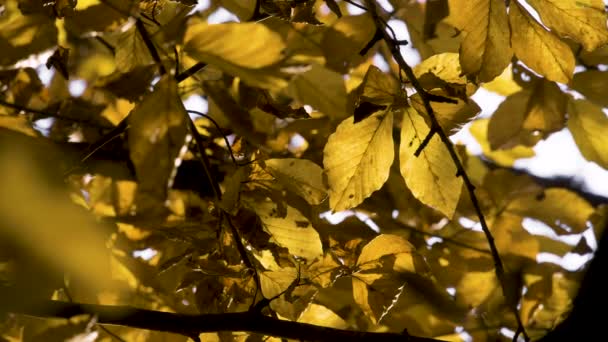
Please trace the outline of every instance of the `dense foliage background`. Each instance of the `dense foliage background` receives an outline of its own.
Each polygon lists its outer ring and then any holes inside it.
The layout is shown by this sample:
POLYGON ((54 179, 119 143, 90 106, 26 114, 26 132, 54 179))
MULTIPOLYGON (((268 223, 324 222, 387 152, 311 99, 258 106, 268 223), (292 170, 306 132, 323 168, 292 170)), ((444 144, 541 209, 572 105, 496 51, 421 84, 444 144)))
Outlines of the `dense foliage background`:
POLYGON ((469 341, 539 339, 560 324, 568 314, 586 269, 545 261, 575 255, 589 260, 606 225, 606 206, 571 187, 560 187, 511 168, 516 160, 533 156, 535 143, 567 128, 584 158, 608 169, 608 119, 605 115, 608 55, 605 7, 601 0, 388 0, 381 3, 331 0, 222 0, 199 4, 192 0, 2 0, 0 10, 0 339, 4 341, 92 341, 281 340, 434 340, 469 341), (481 109, 471 98, 481 87, 506 97, 491 117, 478 117, 481 109), (483 155, 475 156, 449 138, 465 126, 483 148, 483 155), (417 50, 423 62, 409 66, 399 51, 407 43, 417 50), (405 23, 412 41, 398 40, 391 24, 405 23), (231 13, 239 22, 216 23, 217 13, 231 13), (551 234, 533 234, 533 225, 545 227, 551 234))

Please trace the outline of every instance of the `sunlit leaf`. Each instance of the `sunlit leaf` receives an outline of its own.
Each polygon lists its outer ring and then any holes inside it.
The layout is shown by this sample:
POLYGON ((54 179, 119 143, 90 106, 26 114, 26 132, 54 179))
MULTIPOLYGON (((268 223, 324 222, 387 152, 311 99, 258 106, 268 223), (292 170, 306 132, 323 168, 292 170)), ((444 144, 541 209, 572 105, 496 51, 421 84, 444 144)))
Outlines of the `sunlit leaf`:
POLYGON ((544 24, 562 36, 567 36, 582 44, 586 51, 591 51, 602 45, 608 43, 608 30, 606 24, 607 19, 604 7, 604 2, 600 0, 530 0, 529 2, 539 14, 541 19, 544 24))
POLYGON ((132 71, 135 68, 155 63, 151 56, 141 35, 137 30, 135 24, 127 30, 121 33, 117 40, 115 57, 116 59, 116 66, 119 71, 124 72, 132 71))
POLYGON ((280 217, 277 206, 272 202, 249 202, 249 204, 259 217, 266 232, 270 234, 274 242, 280 246, 287 248, 292 254, 306 259, 311 262, 316 258, 322 256, 323 252, 321 242, 319 235, 308 220, 296 209, 286 205, 286 213, 285 217, 280 217))
POLYGON ((460 63, 462 67, 463 73, 478 76, 479 81, 484 82, 490 81, 500 74, 510 62, 513 53, 510 44, 510 33, 505 2, 501 0, 479 0, 460 2, 451 0, 450 22, 454 22, 457 27, 462 31, 463 39, 460 48, 460 63))
POLYGON ((321 203, 327 195, 326 187, 323 181, 323 171, 321 167, 309 160, 289 158, 283 159, 270 159, 265 161, 266 169, 286 188, 304 199, 309 203, 313 205, 321 203))
POLYGON ((341 329, 347 329, 348 327, 347 322, 333 311, 324 306, 317 304, 311 304, 300 316, 298 319, 298 322, 306 323, 323 326, 341 329))
POLYGON ((286 55, 286 46, 280 36, 260 23, 231 23, 210 25, 204 22, 193 22, 188 25, 185 37, 185 51, 199 60, 222 67, 222 63, 229 63, 236 66, 255 69, 269 66, 282 60, 286 55))
POLYGON ((424 272, 424 260, 415 251, 414 247, 406 240, 401 237, 393 235, 380 235, 364 246, 357 261, 357 271, 352 275, 353 285, 353 294, 355 301, 374 323, 378 323, 389 311, 402 291, 405 284, 405 279, 401 277, 399 273, 415 273, 419 271, 424 272))
POLYGON ((261 291, 265 298, 270 299, 275 297, 281 294, 287 290, 297 278, 298 274, 296 268, 286 268, 278 271, 266 271, 260 273, 260 279, 261 291))
POLYGON ((394 144, 392 135, 393 123, 393 112, 389 110, 377 112, 361 122, 355 124, 351 118, 347 118, 338 126, 336 130, 329 138, 324 150, 324 166, 328 179, 329 186, 330 208, 334 211, 339 211, 355 207, 381 187, 388 177, 391 165, 394 158, 394 144))
POLYGON ((583 232, 587 227, 587 222, 594 210, 592 206, 585 200, 570 190, 557 188, 551 188, 544 191, 542 196, 524 195, 512 201, 508 206, 506 210, 524 217, 528 217, 542 221, 551 227, 558 234, 573 234, 583 232))
POLYGON ((569 101, 568 118, 568 128, 572 134, 577 145, 582 154, 587 160, 595 162, 605 169, 608 169, 608 137, 605 130, 608 129, 608 118, 601 108, 585 100, 569 101))
POLYGON ((500 150, 493 150, 491 147, 487 136, 489 119, 481 119, 474 122, 470 127, 470 131, 473 136, 481 146, 484 156, 492 160, 499 165, 508 166, 512 166, 517 159, 534 157, 535 153, 533 149, 526 146, 518 145, 510 149, 500 150))
POLYGON ((528 66, 545 77, 549 80, 564 83, 569 83, 573 74, 575 63, 574 56, 568 45, 560 40, 559 38, 539 24, 519 3, 515 2, 509 7, 509 18, 512 34, 511 43, 516 56, 528 66))
POLYGON ((414 154, 430 130, 423 117, 410 106, 404 113, 401 135, 401 142, 399 156, 401 173, 405 180, 406 184, 416 198, 425 204, 437 209, 449 218, 453 216, 462 188, 462 179, 456 176, 456 167, 440 138, 435 134, 418 158, 414 154))

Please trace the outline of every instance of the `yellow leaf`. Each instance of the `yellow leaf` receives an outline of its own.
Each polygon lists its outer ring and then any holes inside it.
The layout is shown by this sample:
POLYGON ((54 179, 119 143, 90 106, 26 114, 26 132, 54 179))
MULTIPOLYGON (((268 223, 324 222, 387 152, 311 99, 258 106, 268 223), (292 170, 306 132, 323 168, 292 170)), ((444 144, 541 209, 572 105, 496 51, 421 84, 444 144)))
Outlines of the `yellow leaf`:
POLYGON ((569 37, 582 44, 585 50, 591 51, 602 45, 608 43, 608 31, 606 25, 606 17, 604 7, 604 2, 601 0, 531 0, 527 2, 535 8, 538 12, 543 23, 561 36, 569 37))
POLYGON ((462 2, 451 0, 450 18, 463 33, 463 39, 460 46, 460 63, 462 67, 463 73, 478 76, 479 81, 484 82, 490 81, 500 74, 510 64, 513 53, 510 44, 510 32, 504 0, 471 0, 462 2))
POLYGON ((382 186, 387 180, 394 157, 394 144, 392 135, 393 123, 393 114, 390 109, 379 111, 355 125, 350 117, 341 122, 334 133, 330 136, 324 150, 324 166, 328 179, 329 187, 330 207, 334 212, 353 208, 359 204, 382 186))
POLYGON ((566 189, 556 188, 545 189, 542 197, 526 194, 519 197, 510 202, 506 209, 507 211, 524 217, 528 217, 542 221, 554 229, 557 234, 573 234, 583 232, 587 227, 587 222, 594 210, 592 206, 584 199, 579 196, 575 193, 566 189))
MULTIPOLYGON (((412 253, 416 250, 411 243, 402 237, 396 235, 382 234, 372 240, 363 247, 357 261, 357 265, 361 266, 366 263, 378 260, 382 257, 391 254, 412 253)), ((412 267, 409 271, 416 271, 412 267)))
POLYGON ((265 298, 269 299, 279 295, 286 291, 293 282, 297 279, 298 275, 296 268, 285 268, 278 271, 266 271, 260 273, 260 279, 261 291, 265 298))
POLYGON ((335 21, 333 25, 326 30, 321 42, 321 46, 327 60, 327 66, 339 72, 348 72, 348 68, 353 66, 364 58, 358 54, 373 37, 375 32, 375 28, 373 20, 369 13, 358 15, 344 16, 335 21))
POLYGON ((483 155, 498 164, 504 166, 512 166, 517 159, 533 157, 535 154, 533 149, 529 147, 520 145, 514 147, 510 149, 500 150, 492 150, 487 137, 489 119, 480 119, 475 121, 474 121, 470 127, 470 131, 482 148, 483 155))
POLYGON ((353 274, 352 283, 354 300, 374 323, 378 323, 388 312, 392 308, 403 289, 406 279, 405 274, 414 274, 419 270, 426 272, 424 259, 416 253, 415 248, 406 240, 400 236, 384 234, 378 236, 364 246, 357 261, 357 271, 353 274))
POLYGON ((28 135, 32 137, 37 137, 38 133, 33 129, 31 124, 28 119, 24 115, 14 116, 4 115, 0 115, 0 127, 2 127, 28 135))
MULTIPOLYGON (((459 131, 462 127, 465 124, 475 117, 481 110, 477 103, 471 99, 467 99, 466 103, 462 99, 450 97, 455 103, 431 102, 431 107, 442 129, 449 135, 453 134, 459 131)), ((420 113, 426 113, 426 110, 421 98, 418 94, 415 94, 410 97, 411 105, 420 113)), ((445 92, 441 91, 432 91, 431 94, 449 97, 445 92)))
POLYGON ((399 96, 401 90, 398 82, 392 75, 384 73, 377 67, 373 65, 370 65, 361 84, 360 93, 359 95, 362 101, 367 101, 375 104, 384 105, 388 105, 392 104, 397 96, 399 96))
POLYGON ((516 83, 513 78, 513 74, 511 65, 509 65, 503 72, 502 74, 495 78, 490 82, 483 84, 483 88, 503 96, 508 96, 522 90, 521 86, 516 83))
POLYGON ((587 160, 595 162, 605 169, 608 169, 608 135, 605 133, 608 132, 608 119, 601 108, 585 100, 578 100, 574 101, 569 101, 568 118, 568 128, 572 134, 577 145, 582 154, 587 160))
POLYGON ((573 89, 584 95, 587 99, 604 107, 608 107, 608 98, 605 93, 608 86, 608 72, 596 70, 590 70, 575 74, 572 82, 573 89))
POLYGON ((270 159, 265 161, 266 170, 274 176, 278 182, 288 189, 304 199, 310 204, 314 205, 319 204, 324 200, 327 195, 325 186, 323 180, 323 171, 321 167, 309 160, 293 158, 285 158, 283 159, 270 159))
POLYGON ((516 56, 523 62, 532 69, 550 80, 566 84, 570 82, 574 70, 575 62, 574 56, 569 46, 552 33, 548 31, 532 18, 529 13, 516 2, 513 2, 509 9, 509 18, 512 32, 511 43, 516 56))
POLYGON ((436 133, 418 157, 413 155, 430 130, 424 119, 414 108, 410 107, 404 113, 401 135, 400 156, 400 171, 405 180, 406 184, 416 198, 425 204, 438 210, 451 220, 459 199, 462 187, 462 179, 456 176, 456 167, 445 146, 436 133))
POLYGON ((337 73, 317 64, 313 64, 311 69, 303 73, 296 75, 291 81, 287 90, 288 94, 302 103, 310 105, 324 114, 335 120, 341 120, 350 115, 347 112, 347 96, 343 76, 337 73))
POLYGON ((313 303, 308 306, 298 319, 298 322, 312 324, 322 326, 335 328, 340 329, 347 329, 349 326, 346 321, 331 310, 325 306, 313 303))
POLYGON ((307 218, 301 214, 298 210, 290 206, 286 206, 286 217, 280 217, 276 206, 277 205, 271 202, 252 201, 248 203, 259 217, 266 232, 270 234, 275 243, 288 249, 291 254, 312 261, 316 258, 323 256, 323 251, 321 241, 319 235, 307 218))
POLYGON ((284 58, 287 47, 279 35, 262 24, 253 22, 245 23, 208 24, 205 22, 199 21, 189 23, 184 39, 185 44, 184 49, 187 53, 200 60, 212 64, 227 63, 246 68, 263 68, 279 62, 284 58))
POLYGON ((334 258, 331 253, 326 253, 323 258, 320 258, 309 266, 304 272, 303 277, 308 279, 315 284, 324 288, 331 286, 336 279, 337 278, 340 265, 334 258))
POLYGON ((127 72, 133 70, 135 67, 153 64, 154 62, 142 38, 135 25, 134 25, 124 32, 122 32, 118 38, 115 49, 115 61, 117 70, 121 72, 127 72))
POLYGON ((173 171, 176 159, 186 141, 187 130, 185 109, 179 97, 177 84, 170 75, 165 75, 156 85, 153 92, 144 97, 140 104, 135 108, 129 117, 130 128, 128 141, 130 150, 130 157, 133 163, 138 181, 138 205, 137 210, 147 210, 146 206, 151 203, 144 199, 148 198, 163 203, 165 199, 171 175, 173 171))
POLYGON ((565 115, 567 100, 566 96, 555 83, 540 78, 531 89, 526 89, 507 97, 492 116, 488 126, 488 138, 492 149, 504 149, 511 148, 519 144, 530 146, 535 144, 537 140, 545 137, 552 133, 563 129, 565 122, 565 115))
POLYGON ((414 68, 414 72, 426 89, 430 90, 438 88, 443 88, 448 91, 452 88, 457 91, 461 94, 451 94, 451 96, 463 97, 472 95, 476 91, 477 86, 469 81, 463 73, 460 63, 458 53, 440 53, 432 56, 426 59, 414 68), (431 74, 443 82, 432 81, 425 85, 425 74, 431 74), (461 90, 456 88, 461 88, 461 90))
POLYGON ((469 307, 477 307, 485 302, 493 293, 499 285, 496 278, 495 272, 493 269, 479 272, 473 271, 464 272, 456 287, 456 291, 457 295, 456 299, 459 304, 469 307))

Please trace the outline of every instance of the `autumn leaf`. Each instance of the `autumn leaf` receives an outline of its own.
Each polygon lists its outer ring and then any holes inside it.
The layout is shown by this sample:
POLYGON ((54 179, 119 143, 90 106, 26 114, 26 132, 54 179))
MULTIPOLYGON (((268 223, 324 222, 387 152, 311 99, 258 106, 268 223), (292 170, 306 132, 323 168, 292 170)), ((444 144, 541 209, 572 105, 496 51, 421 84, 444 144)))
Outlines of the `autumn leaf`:
POLYGON ((436 134, 417 158, 414 154, 430 130, 424 119, 413 107, 405 109, 401 133, 401 142, 399 156, 401 173, 408 187, 416 198, 425 204, 438 210, 449 218, 453 216, 462 188, 462 179, 456 176, 456 168, 445 146, 436 134))
POLYGON ((557 36, 540 25, 518 2, 514 2, 509 9, 509 20, 512 34, 511 38, 511 42, 515 55, 530 68, 544 76, 549 80, 562 83, 569 83, 573 74, 575 63, 574 56, 568 45, 560 40, 557 36))
POLYGON ((606 134, 608 127, 608 119, 601 108, 585 100, 577 100, 575 101, 570 101, 568 105, 568 127, 581 153, 587 160, 595 162, 605 169, 608 169, 608 137, 606 134))
POLYGON ((141 35, 137 30, 135 24, 127 30, 121 33, 117 40, 115 57, 116 67, 120 72, 129 72, 136 68, 155 63, 151 56, 141 35))
POLYGON ((309 203, 313 205, 320 204, 326 198, 327 194, 323 179, 323 169, 319 166, 311 161, 302 159, 290 158, 282 159, 269 159, 264 162, 267 171, 275 177, 278 182, 288 189, 304 199, 309 203))
POLYGON ((356 264, 357 270, 352 274, 353 294, 355 301, 375 325, 388 313, 403 290, 405 282, 399 273, 415 273, 419 271, 426 272, 424 260, 415 252, 415 248, 404 238, 394 235, 383 234, 378 236, 364 246, 356 264))
POLYGON ((348 116, 346 108, 347 102, 346 91, 342 75, 327 69, 315 63, 311 69, 303 73, 296 75, 291 81, 287 90, 288 94, 302 103, 310 105, 324 114, 335 120, 341 120, 348 116))
POLYGON ((510 33, 505 2, 501 0, 479 0, 460 2, 452 0, 450 8, 451 10, 449 22, 453 22, 456 27, 462 31, 463 39, 461 44, 459 57, 463 73, 470 75, 477 75, 480 82, 487 82, 500 75, 510 62, 513 54, 510 43, 510 33))
POLYGON ((361 122, 355 124, 350 117, 340 123, 336 130, 329 138, 323 152, 324 158, 324 168, 328 178, 330 207, 334 211, 340 211, 355 207, 381 187, 387 179, 394 156, 394 146, 392 134, 393 124, 393 114, 391 109, 377 112, 361 122))
POLYGON ((584 72, 576 73, 574 76, 572 84, 573 89, 581 93, 590 101, 604 107, 608 106, 608 99, 605 95, 605 90, 608 86, 608 72, 596 70, 589 70, 584 72))
POLYGON ((488 136, 488 129, 489 119, 481 119, 481 120, 474 121, 470 127, 470 131, 473 136, 481 146, 484 156, 490 159, 499 165, 508 166, 512 166, 517 159, 534 157, 535 153, 533 149, 529 147, 521 145, 518 145, 512 148, 508 149, 495 150, 490 147, 488 136))
POLYGON ((156 85, 153 92, 144 97, 140 104, 135 108, 129 117, 130 128, 129 133, 129 141, 130 155, 139 182, 138 193, 140 200, 138 210, 146 210, 146 205, 152 205, 146 198, 153 199, 161 203, 165 201, 171 174, 174 168, 174 163, 186 141, 187 128, 186 121, 186 112, 179 98, 177 83, 168 75, 162 78, 156 85))
POLYGON ((247 203, 256 213, 260 219, 265 231, 272 236, 272 241, 278 245, 287 248, 292 254, 306 259, 311 262, 316 258, 322 256, 323 252, 321 242, 319 235, 307 218, 301 214, 298 210, 290 206, 286 206, 286 213, 285 217, 280 217, 277 207, 273 202, 265 201, 254 202, 252 201, 247 203))
POLYGON ((265 298, 269 299, 277 296, 281 294, 287 290, 293 282, 297 280, 298 274, 296 268, 285 268, 278 271, 266 271, 260 273, 260 282, 262 293, 265 298))
POLYGON ((488 138, 492 149, 508 149, 520 144, 528 146, 534 145, 538 140, 564 128, 566 117, 565 117, 567 98, 555 83, 544 80, 538 80, 532 88, 524 90, 509 96, 501 104, 492 116, 488 125, 488 138))
POLYGON ((602 45, 608 43, 608 30, 606 26, 606 16, 604 6, 604 2, 600 0, 530 0, 529 4, 535 8, 538 12, 543 23, 561 36, 569 37, 582 44, 585 50, 591 51, 602 45))

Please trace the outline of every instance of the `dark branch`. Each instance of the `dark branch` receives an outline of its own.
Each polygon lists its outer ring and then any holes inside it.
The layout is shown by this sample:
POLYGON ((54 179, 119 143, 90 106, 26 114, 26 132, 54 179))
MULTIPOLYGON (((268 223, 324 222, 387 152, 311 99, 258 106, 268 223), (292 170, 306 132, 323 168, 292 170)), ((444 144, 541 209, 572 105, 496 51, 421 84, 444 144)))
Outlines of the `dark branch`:
POLYGON ((179 74, 175 77, 175 80, 179 83, 183 81, 197 72, 201 70, 208 65, 206 64, 208 63, 201 62, 197 62, 197 63, 188 69, 179 74))
MULTIPOLYGON (((308 324, 276 319, 253 312, 195 315, 188 315, 139 309, 126 306, 112 306, 70 303, 50 300, 39 301, 33 305, 16 304, 17 301, 7 301, 3 301, 2 311, 38 317, 67 318, 85 314, 94 315, 97 319, 97 323, 175 333, 190 337, 204 332, 237 331, 256 333, 271 336, 307 341, 389 341, 438 342, 434 339, 418 337, 395 333, 384 333, 362 332, 324 327, 308 324)), ((0 298, 8 294, 0 292, 0 298)))
POLYGON ((145 28, 143 21, 140 19, 136 19, 136 27, 142 38, 150 54, 157 65, 158 65, 161 77, 167 73, 166 69, 163 64, 159 54, 149 34, 145 28))

